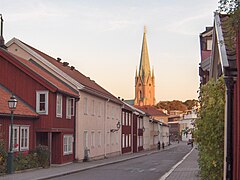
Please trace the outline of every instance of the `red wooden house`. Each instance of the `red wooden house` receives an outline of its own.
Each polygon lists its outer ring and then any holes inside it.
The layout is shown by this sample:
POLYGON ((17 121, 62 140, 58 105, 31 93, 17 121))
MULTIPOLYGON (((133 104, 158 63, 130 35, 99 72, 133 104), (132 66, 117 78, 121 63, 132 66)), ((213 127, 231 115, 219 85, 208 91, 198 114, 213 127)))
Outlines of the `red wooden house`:
MULTIPOLYGON (((34 109, 30 107, 27 103, 20 99, 21 98, 16 97, 18 101, 17 107, 15 111, 14 110, 13 132, 14 137, 13 138, 14 151, 20 151, 22 152, 32 150, 34 149, 33 138, 34 140, 34 123, 39 117, 40 116, 36 113, 34 109)), ((8 101, 10 98, 12 94, 10 91, 0 84, 0 139, 3 140, 6 149, 7 151, 9 146, 10 140, 10 120, 11 116, 10 111, 8 107, 8 101)))
POLYGON ((239 55, 240 49, 240 35, 238 30, 236 37, 236 42, 234 47, 230 47, 228 43, 226 43, 229 38, 228 30, 228 20, 230 16, 216 13, 214 18, 213 41, 213 45, 211 62, 210 73, 210 78, 216 79, 223 75, 225 82, 226 88, 225 117, 225 130, 224 134, 225 138, 224 169, 224 178, 229 179, 240 179, 240 123, 239 124, 240 117, 240 113, 239 109, 240 105, 240 65, 239 61, 240 59, 239 55))
POLYGON ((72 162, 74 158, 74 145, 73 147, 74 137, 75 111, 74 111, 76 99, 78 98, 78 93, 63 83, 58 79, 33 63, 15 56, 4 49, 0 49, 0 83, 26 102, 26 103, 38 113, 39 117, 34 123, 33 136, 33 141, 31 146, 35 147, 40 144, 49 146, 51 154, 50 160, 52 164, 60 164, 70 162, 72 162))

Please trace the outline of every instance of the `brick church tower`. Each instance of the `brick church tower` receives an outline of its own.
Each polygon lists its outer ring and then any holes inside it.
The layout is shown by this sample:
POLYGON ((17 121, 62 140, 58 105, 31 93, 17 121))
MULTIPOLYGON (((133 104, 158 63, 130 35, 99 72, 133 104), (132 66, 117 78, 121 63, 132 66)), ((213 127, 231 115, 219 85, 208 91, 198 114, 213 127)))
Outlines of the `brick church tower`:
POLYGON ((144 27, 143 41, 142 46, 141 57, 140 62, 139 71, 136 70, 135 83, 135 94, 134 105, 142 106, 147 105, 155 105, 155 82, 154 71, 151 72, 150 65, 150 63, 148 53, 147 43, 146 36, 146 27, 144 27))

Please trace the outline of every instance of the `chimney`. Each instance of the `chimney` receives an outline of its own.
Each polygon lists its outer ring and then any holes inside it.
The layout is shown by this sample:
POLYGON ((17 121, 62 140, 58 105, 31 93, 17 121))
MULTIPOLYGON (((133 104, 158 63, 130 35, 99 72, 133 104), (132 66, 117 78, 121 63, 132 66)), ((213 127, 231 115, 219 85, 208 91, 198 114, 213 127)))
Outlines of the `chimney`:
POLYGON ((0 14, 1 27, 0 32, 0 46, 1 48, 5 48, 6 50, 5 42, 4 44, 3 31, 3 21, 2 14, 0 14))
POLYGON ((76 68, 73 66, 71 66, 70 69, 73 70, 76 68))
POLYGON ((58 57, 57 60, 59 62, 61 62, 61 58, 58 57))
POLYGON ((63 66, 68 66, 70 64, 67 62, 63 62, 63 66))

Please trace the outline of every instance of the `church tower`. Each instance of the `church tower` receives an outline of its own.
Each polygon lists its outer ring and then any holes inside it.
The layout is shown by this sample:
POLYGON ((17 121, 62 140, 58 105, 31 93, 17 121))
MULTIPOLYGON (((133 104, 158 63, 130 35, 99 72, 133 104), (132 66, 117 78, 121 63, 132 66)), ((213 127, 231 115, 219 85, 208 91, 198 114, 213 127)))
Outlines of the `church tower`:
POLYGON ((155 105, 155 82, 154 71, 153 69, 151 73, 150 64, 148 53, 147 43, 146 36, 146 27, 144 27, 144 30, 142 48, 140 62, 139 71, 136 70, 135 81, 135 94, 134 105, 144 106, 145 105, 155 105))

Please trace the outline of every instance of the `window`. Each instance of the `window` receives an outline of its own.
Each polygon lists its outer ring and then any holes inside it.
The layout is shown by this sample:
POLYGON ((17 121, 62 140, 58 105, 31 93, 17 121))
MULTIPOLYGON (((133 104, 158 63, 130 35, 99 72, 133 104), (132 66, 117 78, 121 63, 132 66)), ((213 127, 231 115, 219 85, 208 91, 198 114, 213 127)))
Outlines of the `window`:
POLYGON ((110 136, 111 141, 111 145, 114 145, 114 133, 110 133, 111 138, 110 136))
POLYGON ((101 110, 102 112, 101 102, 98 103, 99 105, 98 117, 101 117, 101 110))
POLYGON ((110 142, 110 134, 111 133, 107 132, 107 146, 109 146, 110 142))
POLYGON ((92 100, 92 114, 94 117, 95 113, 95 102, 96 101, 92 100))
POLYGON ((91 133, 91 146, 92 148, 95 147, 95 132, 93 130, 91 133))
POLYGON ((67 97, 66 102, 66 117, 67 119, 71 119, 71 116, 74 116, 74 98, 71 98, 67 97))
MULTIPOLYGON (((19 126, 13 125, 13 151, 24 151, 29 150, 29 126, 19 126)), ((11 126, 9 126, 9 148, 10 146, 10 142, 11 130, 11 126)))
POLYGON ((129 147, 131 147, 131 134, 129 134, 129 147))
POLYGON ((207 50, 212 50, 212 40, 207 40, 207 50))
POLYGON ((129 122, 128 124, 129 119, 129 115, 128 114, 130 113, 126 112, 126 126, 128 126, 129 122))
POLYGON ((112 119, 114 119, 114 112, 115 110, 113 106, 112 107, 112 119))
POLYGON ((36 94, 36 112, 40 114, 48 114, 48 91, 37 91, 36 94))
POLYGON ((129 147, 128 141, 129 139, 128 140, 128 135, 125 135, 126 141, 126 147, 129 147))
POLYGON ((122 148, 125 148, 125 134, 122 134, 122 148))
POLYGON ((62 117, 62 96, 63 95, 57 94, 56 103, 56 116, 58 117, 62 117))
MULTIPOLYGON (((13 151, 18 151, 19 149, 19 126, 13 126, 13 138, 12 136, 13 142, 13 151)), ((10 149, 10 145, 11 133, 11 126, 9 126, 9 147, 10 149)))
POLYGON ((88 148, 88 131, 84 131, 84 149, 88 148))
POLYGON ((132 117, 131 119, 132 115, 133 114, 129 113, 129 126, 131 126, 131 121, 132 117))
POLYGON ((125 112, 122 112, 122 125, 125 125, 125 112))
POLYGON ((109 119, 110 109, 109 110, 109 105, 107 105, 107 119, 109 119))
POLYGON ((88 104, 87 97, 85 97, 84 100, 84 105, 83 103, 84 110, 84 114, 87 115, 88 113, 88 104))
POLYGON ((101 144, 101 132, 99 130, 98 135, 98 145, 100 148, 101 144))
POLYGON ((71 135, 64 135, 63 141, 64 141, 63 145, 64 151, 64 155, 68 155, 73 153, 73 147, 72 149, 73 140, 73 136, 71 135))
POLYGON ((29 127, 20 127, 20 151, 24 150, 28 150, 29 148, 29 127))
POLYGON ((119 142, 119 136, 118 138, 119 135, 117 131, 116 133, 116 144, 120 143, 119 142))

